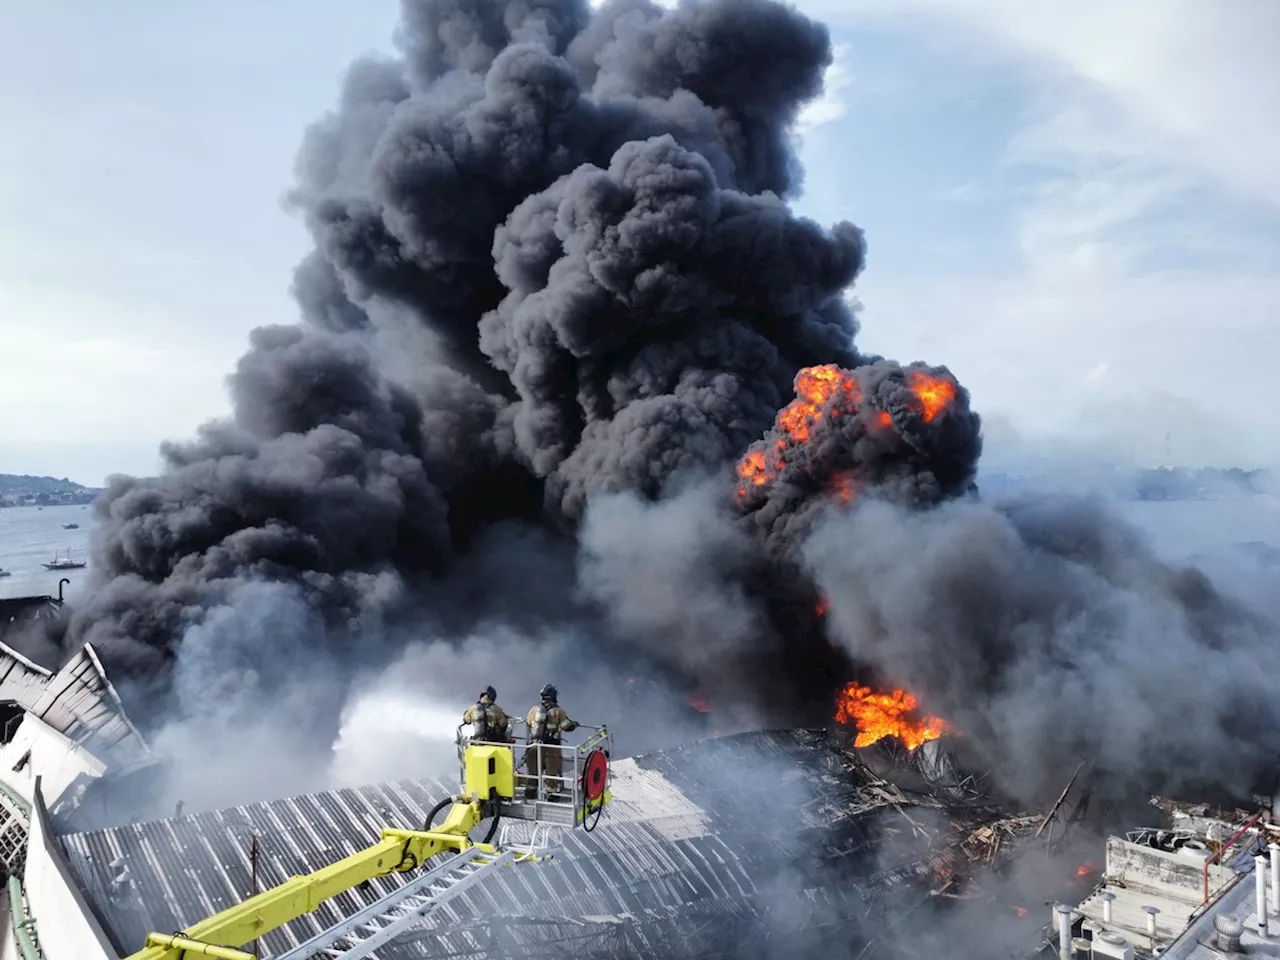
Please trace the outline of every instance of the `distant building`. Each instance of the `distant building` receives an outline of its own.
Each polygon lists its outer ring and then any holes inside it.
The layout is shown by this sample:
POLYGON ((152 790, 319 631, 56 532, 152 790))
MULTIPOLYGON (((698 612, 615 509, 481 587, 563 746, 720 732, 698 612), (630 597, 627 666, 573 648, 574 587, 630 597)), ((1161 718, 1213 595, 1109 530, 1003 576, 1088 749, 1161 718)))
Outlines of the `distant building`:
POLYGON ((35 506, 85 505, 93 502, 102 491, 102 489, 85 487, 66 478, 57 478, 7 474, 0 474, 0 507, 35 506))

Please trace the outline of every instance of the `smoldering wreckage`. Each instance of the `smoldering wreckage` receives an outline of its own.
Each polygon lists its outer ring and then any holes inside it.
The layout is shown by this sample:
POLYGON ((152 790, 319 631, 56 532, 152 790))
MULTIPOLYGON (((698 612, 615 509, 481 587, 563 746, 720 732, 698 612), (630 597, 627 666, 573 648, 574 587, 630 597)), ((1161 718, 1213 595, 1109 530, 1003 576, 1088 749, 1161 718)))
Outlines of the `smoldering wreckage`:
POLYGON ((4 957, 491 956, 849 957, 1143 955, 1266 947, 1268 905, 1249 892, 1280 873, 1251 859, 1274 837, 1270 798, 1279 748, 1274 599, 1223 590, 1206 571, 1168 565, 1102 504, 1059 497, 988 503, 976 488, 982 422, 950 369, 860 354, 848 292, 866 262, 866 238, 852 223, 823 228, 786 206, 802 185, 790 131, 833 60, 827 28, 773 0, 692 0, 667 9, 646 0, 403 0, 397 55, 352 64, 335 108, 306 133, 291 197, 316 242, 293 278, 301 323, 258 329, 230 381, 233 415, 165 448, 160 477, 114 479, 96 505, 89 597, 51 617, 48 597, 10 604, 3 640, 0 846, 11 880, 4 957), (459 745, 460 768, 418 778, 408 751, 388 782, 283 795, 286 760, 305 768, 331 748, 343 712, 373 675, 452 704, 489 682, 517 688, 529 674, 554 674, 573 710, 618 730, 566 748, 568 803, 513 798, 523 744, 459 745), (1220 809, 1144 805, 1157 792, 1214 802, 1220 809), (1107 830, 1158 816, 1163 827, 1100 840, 1107 830))

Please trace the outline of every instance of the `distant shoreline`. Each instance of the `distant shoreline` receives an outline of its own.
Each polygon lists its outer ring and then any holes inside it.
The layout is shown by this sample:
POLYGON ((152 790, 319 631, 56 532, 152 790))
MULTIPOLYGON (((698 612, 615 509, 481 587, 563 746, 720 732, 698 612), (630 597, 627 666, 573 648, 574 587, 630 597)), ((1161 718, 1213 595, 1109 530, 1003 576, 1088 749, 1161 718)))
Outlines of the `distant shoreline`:
POLYGON ((85 506, 90 504, 103 492, 102 488, 87 487, 65 478, 0 473, 0 509, 15 507, 85 506))
POLYGON ((84 499, 74 499, 22 502, 14 502, 6 500, 0 500, 0 509, 12 509, 36 507, 87 506, 92 504, 99 494, 96 493, 84 499))

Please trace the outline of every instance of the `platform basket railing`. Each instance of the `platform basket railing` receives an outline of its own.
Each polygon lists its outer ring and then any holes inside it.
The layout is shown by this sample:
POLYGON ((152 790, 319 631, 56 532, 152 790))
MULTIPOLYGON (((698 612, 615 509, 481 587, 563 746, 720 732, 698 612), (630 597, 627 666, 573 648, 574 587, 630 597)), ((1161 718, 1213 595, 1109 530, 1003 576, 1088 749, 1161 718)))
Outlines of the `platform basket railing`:
MULTIPOLYGON (((578 744, 538 744, 521 742, 514 736, 504 741, 474 740, 466 733, 464 724, 457 729, 456 742, 460 773, 465 784, 465 751, 468 746, 490 746, 510 750, 513 756, 513 768, 516 772, 515 796, 512 801, 503 803, 505 815, 517 815, 524 798, 524 790, 529 783, 528 762, 533 751, 540 751, 543 759, 537 764, 536 803, 540 806, 562 807, 569 811, 583 810, 586 805, 583 789, 583 777, 588 759, 596 750, 601 750, 610 761, 613 755, 612 733, 606 728, 579 723, 579 729, 589 731, 588 735, 578 744), (559 754, 561 770, 559 776, 548 776, 544 759, 553 752, 559 754)), ((608 768, 604 787, 606 791, 611 787, 612 771, 608 768)), ((512 718, 511 725, 525 725, 522 719, 512 718)))

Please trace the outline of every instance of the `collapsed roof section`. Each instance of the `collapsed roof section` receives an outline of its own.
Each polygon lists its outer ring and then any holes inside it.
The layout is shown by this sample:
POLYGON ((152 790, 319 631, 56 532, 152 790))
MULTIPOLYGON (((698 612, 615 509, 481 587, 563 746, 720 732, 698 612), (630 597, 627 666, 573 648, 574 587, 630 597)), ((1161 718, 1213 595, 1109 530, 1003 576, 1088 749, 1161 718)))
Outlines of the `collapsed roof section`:
POLYGON ((0 703, 12 704, 41 721, 103 761, 121 767, 145 760, 151 754, 146 741, 129 720, 119 697, 92 646, 87 644, 55 673, 34 663, 10 647, 0 644, 0 703))
MULTIPOLYGON (((964 845, 1000 812, 935 794, 909 794, 843 751, 822 731, 773 731, 704 741, 615 763, 611 812, 591 834, 565 831, 557 837, 554 860, 504 871, 493 882, 459 895, 420 929, 379 950, 383 959, 450 955, 534 957, 575 942, 584 954, 617 950, 694 957, 727 948, 740 955, 782 929, 838 930, 848 938, 881 901, 915 889, 924 898, 965 862, 982 858, 964 845)), ((122 953, 135 950, 151 930, 179 930, 247 898, 254 891, 254 835, 257 839, 256 883, 259 891, 327 865, 375 841, 383 826, 419 829, 432 805, 457 789, 453 781, 418 779, 335 791, 148 823, 65 835, 59 839, 77 883, 122 953)), ((264 955, 280 953, 363 909, 412 878, 412 874, 379 878, 261 939, 264 955)), ((504 842, 520 842, 526 824, 504 828, 504 842)))

